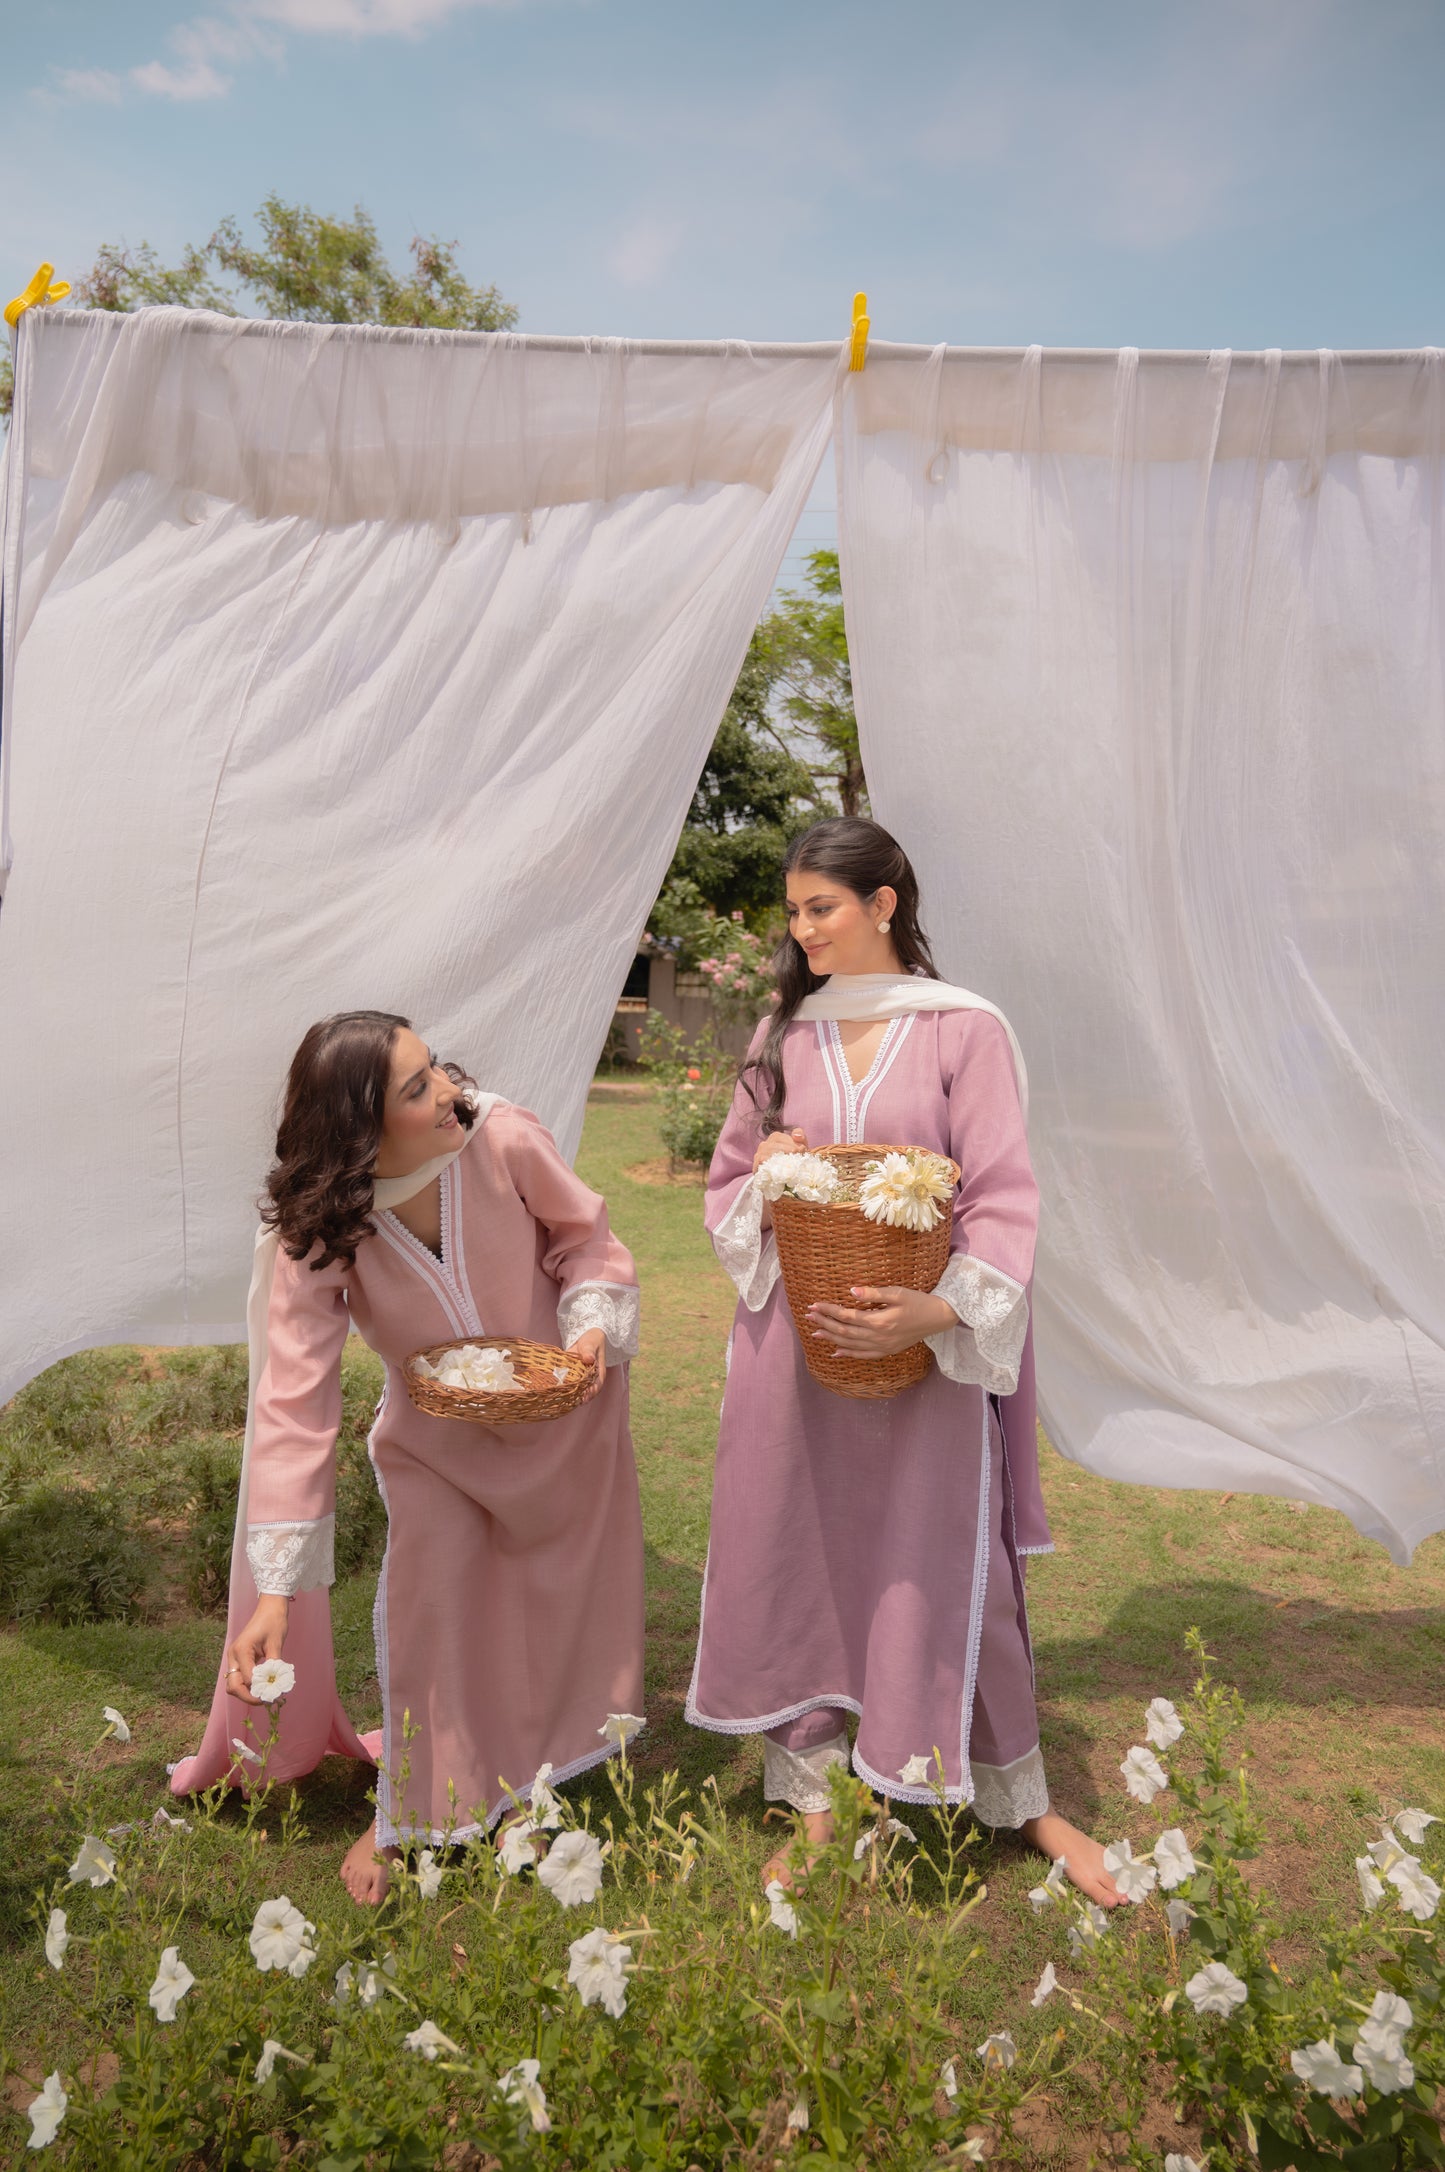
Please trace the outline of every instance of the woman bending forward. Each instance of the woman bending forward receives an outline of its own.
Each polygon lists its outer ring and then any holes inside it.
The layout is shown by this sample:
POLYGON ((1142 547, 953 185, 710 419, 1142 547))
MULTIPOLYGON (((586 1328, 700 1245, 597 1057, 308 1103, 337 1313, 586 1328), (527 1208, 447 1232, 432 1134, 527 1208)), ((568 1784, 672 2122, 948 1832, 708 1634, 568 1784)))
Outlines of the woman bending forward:
POLYGON ((292 1063, 264 1218, 279 1236, 243 1488, 245 1555, 233 1565, 230 1640, 203 1749, 172 1776, 176 1792, 246 1776, 235 1746, 253 1714, 252 1669, 284 1651, 297 1672, 265 1770, 274 1779, 310 1769, 328 1749, 379 1757, 377 1819, 346 1856, 340 1875, 357 1901, 379 1902, 398 1842, 484 1831, 547 1764, 558 1781, 609 1754, 599 1732, 608 1713, 638 1711, 642 1685, 643 1551, 624 1361, 636 1352, 638 1300, 633 1260, 610 1231, 604 1202, 577 1179, 536 1116, 476 1090, 455 1066, 439 1066, 403 1018, 358 1011, 313 1026, 292 1063), (352 1325, 385 1361, 386 1384, 369 1447, 389 1526, 374 1615, 383 1725, 380 1746, 355 1737, 336 1696, 329 1623, 341 1354, 352 1325), (596 1371, 586 1403, 560 1420, 495 1428, 421 1413, 407 1398, 401 1367, 412 1352, 447 1341, 501 1333, 578 1349, 596 1371))
MULTIPOLYGON (((1052 1810, 1039 1745, 1022 1557, 1051 1548, 1038 1487, 1029 1302, 1037 1212, 1012 1033, 992 1007, 938 980, 919 920, 917 882, 904 852, 876 823, 846 818, 818 824, 791 847, 785 865, 789 933, 779 954, 779 1006, 755 1039, 710 1169, 706 1218, 719 1257, 740 1291, 722 1414, 699 1647, 686 1716, 703 1729, 765 1735, 765 1794, 804 1813, 813 1842, 829 1837, 827 1766, 850 1759, 846 1715, 859 1716, 851 1763, 862 1778, 897 1801, 928 1802, 939 1753, 946 1793, 991 1825, 1017 1829, 1105 1906, 1120 1900, 1098 1846, 1052 1810), (950 1259, 935 1292, 857 1289, 883 1309, 815 1306, 811 1331, 835 1351, 880 1358, 926 1338, 938 1362, 921 1382, 888 1399, 846 1399, 812 1379, 779 1280, 778 1255, 755 1172, 769 1155, 836 1142, 923 1146, 960 1164, 950 1259)), ((786 1849, 767 1864, 763 1881, 791 1876, 786 1849)))

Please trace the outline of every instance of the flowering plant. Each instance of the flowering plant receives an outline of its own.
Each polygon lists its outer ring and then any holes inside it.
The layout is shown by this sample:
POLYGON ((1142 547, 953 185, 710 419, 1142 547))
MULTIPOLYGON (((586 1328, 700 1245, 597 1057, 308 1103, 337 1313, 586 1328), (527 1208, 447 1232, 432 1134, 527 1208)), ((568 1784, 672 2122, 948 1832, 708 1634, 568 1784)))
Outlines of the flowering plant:
POLYGON ((878 1162, 869 1164, 858 1187, 858 1202, 866 1219, 918 1232, 930 1231, 942 1217, 955 1184, 948 1162, 943 1157, 918 1147, 888 1153, 878 1162))

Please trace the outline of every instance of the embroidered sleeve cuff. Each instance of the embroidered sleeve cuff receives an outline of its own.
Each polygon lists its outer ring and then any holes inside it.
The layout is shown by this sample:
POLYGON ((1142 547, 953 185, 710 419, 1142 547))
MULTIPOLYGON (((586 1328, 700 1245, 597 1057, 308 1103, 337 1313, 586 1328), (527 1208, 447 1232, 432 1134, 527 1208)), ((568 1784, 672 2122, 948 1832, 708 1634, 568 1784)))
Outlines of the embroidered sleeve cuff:
POLYGON ((762 1228, 763 1199, 755 1174, 744 1183, 730 1208, 711 1236, 720 1263, 735 1285, 745 1306, 752 1312, 763 1309, 781 1273, 773 1232, 762 1228))
POLYGON ((635 1286, 600 1281, 575 1284, 562 1295, 558 1307, 559 1341, 564 1348, 570 1348, 580 1335, 596 1327, 605 1331, 609 1362, 619 1363, 637 1356, 641 1297, 635 1286))
POLYGON ((246 1543, 247 1557, 259 1594, 289 1596, 308 1589, 327 1586, 334 1582, 334 1541, 335 1515, 313 1521, 288 1524, 253 1524, 248 1527, 246 1543))
POLYGON ((954 1253, 933 1293, 946 1301, 958 1316, 960 1325, 925 1338, 945 1377, 956 1383, 980 1385, 989 1393, 1009 1395, 1015 1391, 1028 1324, 1028 1304, 1025 1289, 1005 1273, 962 1253, 954 1253))

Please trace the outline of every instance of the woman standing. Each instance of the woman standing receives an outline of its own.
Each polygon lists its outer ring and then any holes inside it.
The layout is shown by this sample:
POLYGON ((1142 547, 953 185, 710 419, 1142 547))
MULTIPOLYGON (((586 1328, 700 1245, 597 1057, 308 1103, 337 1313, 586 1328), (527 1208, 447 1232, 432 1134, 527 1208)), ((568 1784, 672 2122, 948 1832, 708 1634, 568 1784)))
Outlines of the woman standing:
POLYGON ((340 1875, 357 1901, 380 1902, 399 1841, 463 1838, 487 1828, 545 1765, 561 1781, 610 1753, 601 1731, 608 1713, 637 1711, 642 1684, 643 1554, 624 1360, 636 1353, 638 1298, 632 1258, 611 1233, 604 1202, 577 1179, 536 1117, 474 1087, 454 1065, 439 1066, 403 1017, 367 1011, 340 1014, 311 1027, 291 1063, 249 1309, 253 1391, 232 1575, 228 1645, 202 1750, 173 1773, 175 1793, 243 1777, 254 1667, 285 1652, 296 1673, 265 1768, 273 1780, 310 1770, 328 1750, 379 1759, 377 1820, 346 1856, 340 1875), (374 1612, 383 1719, 381 1743, 356 1737, 336 1696, 329 1615, 341 1355, 353 1324, 386 1363, 386 1384, 369 1447, 389 1526, 374 1612), (597 1374, 584 1405, 554 1421, 494 1428, 421 1413, 408 1399, 401 1371, 408 1354, 446 1341, 502 1333, 579 1349, 597 1374))
MULTIPOLYGON (((789 931, 778 954, 778 1007, 755 1038, 710 1169, 706 1217, 716 1250, 739 1292, 721 1425, 699 1647, 686 1716, 703 1729, 765 1734, 765 1795, 803 1812, 811 1841, 829 1838, 827 1766, 848 1761, 847 1713, 860 1719, 851 1763, 865 1781, 899 1801, 928 1802, 939 1753, 948 1800, 971 1803, 983 1822, 1017 1829, 1106 1907, 1120 1900, 1097 1845, 1051 1810, 1039 1745, 1024 1594, 1024 1556, 1051 1549, 1038 1482, 1029 1297, 1038 1204, 1025 1138, 1023 1070, 1011 1030, 990 1004, 939 981, 919 919, 918 884, 904 852, 877 823, 848 817, 818 824, 793 844, 784 863, 789 931), (949 1263, 934 1292, 856 1288, 861 1308, 815 1305, 811 1331, 839 1352, 879 1358, 926 1340, 937 1362, 922 1382, 887 1400, 845 1399, 812 1379, 784 1295, 758 1168, 775 1152, 868 1141, 930 1148, 960 1164, 949 1263)), ((790 1876, 786 1849, 767 1864, 763 1881, 790 1876)))

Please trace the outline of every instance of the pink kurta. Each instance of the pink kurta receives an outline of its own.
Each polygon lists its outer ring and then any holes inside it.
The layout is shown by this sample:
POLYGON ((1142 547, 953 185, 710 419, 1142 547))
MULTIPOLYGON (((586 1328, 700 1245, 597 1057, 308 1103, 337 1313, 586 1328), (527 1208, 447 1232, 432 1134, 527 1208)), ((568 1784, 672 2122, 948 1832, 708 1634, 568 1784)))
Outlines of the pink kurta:
MULTIPOLYGON (((489 1824, 507 1804, 504 1784, 524 1793, 544 1763, 562 1780, 609 1754, 599 1732, 609 1712, 641 1710, 643 1614, 642 1534, 623 1359, 635 1349, 636 1277, 630 1255, 610 1231, 604 1202, 580 1182, 534 1115, 498 1102, 441 1175, 441 1258, 384 1211, 350 1267, 278 1259, 269 1312, 269 1355, 258 1393, 249 1483, 248 1550, 258 1588, 297 1593, 291 1612, 324 1603, 330 1565, 342 1346, 353 1325, 386 1362, 386 1385, 370 1440, 371 1459, 388 1514, 388 1539, 374 1610, 384 1720, 378 1783, 379 1837, 465 1835, 489 1824), (592 1325, 607 1329, 609 1367, 602 1395, 560 1420, 495 1428, 422 1414, 408 1399, 400 1369, 409 1353, 452 1339, 496 1333, 566 1343, 592 1325)), ((302 1682, 281 1708, 280 1738, 267 1769, 278 1778, 308 1769, 328 1749, 360 1749, 331 1687, 302 1682)), ((226 1692, 222 1675, 202 1751, 174 1773, 177 1793, 238 1775, 230 1744, 257 1714, 226 1692)))
POLYGON ((887 1400, 846 1399, 808 1375, 750 1170, 762 1130, 750 1097, 740 1086, 710 1168, 706 1219, 720 1258, 740 1288, 722 1415, 699 1645, 686 1716, 697 1725, 727 1733, 774 1731, 828 1707, 860 1716, 852 1763, 861 1777, 900 1800, 928 1800, 929 1788, 898 1779, 911 1757, 941 1751, 949 1800, 970 1801, 989 1822, 1014 1826, 1048 1807, 1034 1702, 1021 1556, 1050 1547, 1038 1486, 1028 1299, 1038 1209, 1012 1059, 1004 1027, 987 1012, 947 1010, 892 1019, 866 1079, 851 1080, 836 1025, 794 1021, 784 1036, 785 1126, 802 1128, 811 1148, 837 1141, 926 1146, 960 1163, 950 1262, 938 1288, 959 1313, 960 1326, 929 1340, 938 1362, 922 1382, 887 1400))

